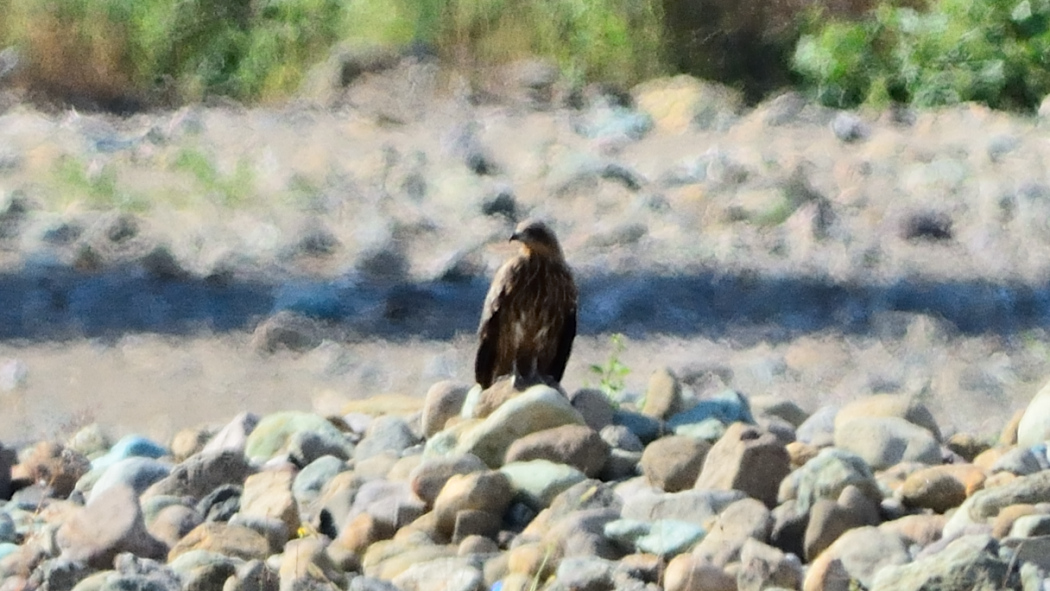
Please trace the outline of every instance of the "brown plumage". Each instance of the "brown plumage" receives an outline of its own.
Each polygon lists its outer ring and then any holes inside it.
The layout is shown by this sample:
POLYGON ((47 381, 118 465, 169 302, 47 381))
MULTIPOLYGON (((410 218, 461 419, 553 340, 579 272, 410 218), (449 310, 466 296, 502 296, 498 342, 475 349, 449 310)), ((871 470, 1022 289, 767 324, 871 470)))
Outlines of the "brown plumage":
POLYGON ((496 274, 486 297, 479 328, 479 345, 475 361, 476 382, 486 389, 499 378, 508 375, 525 380, 525 384, 560 382, 564 373, 576 332, 578 293, 571 271, 566 262, 554 233, 540 221, 525 221, 519 225, 509 240, 521 242, 521 251, 502 265, 496 274))

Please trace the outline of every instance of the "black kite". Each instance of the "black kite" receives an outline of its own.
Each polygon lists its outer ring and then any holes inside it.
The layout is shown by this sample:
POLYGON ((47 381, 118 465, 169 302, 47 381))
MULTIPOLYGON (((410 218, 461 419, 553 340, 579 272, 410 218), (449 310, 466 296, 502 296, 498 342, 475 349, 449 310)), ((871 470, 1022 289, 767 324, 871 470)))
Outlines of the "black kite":
POLYGON ((521 377, 525 384, 560 382, 564 373, 576 333, 578 291, 555 234, 541 221, 525 221, 519 225, 509 240, 521 242, 521 252, 503 264, 497 272, 486 297, 479 328, 479 345, 475 361, 476 382, 486 389, 500 377, 511 375, 518 386, 521 377))

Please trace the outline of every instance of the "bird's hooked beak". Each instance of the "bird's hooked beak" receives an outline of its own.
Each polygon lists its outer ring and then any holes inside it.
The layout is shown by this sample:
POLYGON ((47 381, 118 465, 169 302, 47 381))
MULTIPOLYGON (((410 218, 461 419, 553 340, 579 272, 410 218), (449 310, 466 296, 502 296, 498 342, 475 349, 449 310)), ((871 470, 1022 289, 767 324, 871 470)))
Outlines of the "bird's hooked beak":
POLYGON ((507 241, 511 242, 516 241, 520 241, 521 237, 520 233, 516 232, 514 232, 507 241))

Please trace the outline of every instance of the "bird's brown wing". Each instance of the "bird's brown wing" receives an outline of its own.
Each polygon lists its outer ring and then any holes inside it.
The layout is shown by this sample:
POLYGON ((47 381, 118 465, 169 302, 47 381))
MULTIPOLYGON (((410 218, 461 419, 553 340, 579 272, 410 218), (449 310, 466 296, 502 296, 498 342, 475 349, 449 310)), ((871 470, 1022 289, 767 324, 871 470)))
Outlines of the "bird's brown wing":
POLYGON ((478 330, 479 342, 475 360, 475 380, 484 388, 488 388, 497 377, 501 332, 501 314, 506 308, 506 300, 514 286, 511 278, 520 260, 512 259, 499 268, 495 276, 486 297, 478 330))
POLYGON ((552 378, 560 383, 564 374, 571 351, 577 328, 577 307, 575 301, 566 312, 562 329, 558 337, 556 352, 550 366, 550 373, 552 378))

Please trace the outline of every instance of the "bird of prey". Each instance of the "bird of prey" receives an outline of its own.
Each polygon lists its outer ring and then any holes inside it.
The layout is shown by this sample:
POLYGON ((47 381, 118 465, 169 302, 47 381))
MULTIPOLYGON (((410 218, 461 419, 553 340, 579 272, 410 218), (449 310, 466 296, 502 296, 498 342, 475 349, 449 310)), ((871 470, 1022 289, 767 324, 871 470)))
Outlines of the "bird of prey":
POLYGON ((479 327, 479 344, 475 361, 476 382, 484 389, 503 376, 512 376, 515 387, 540 383, 561 383, 576 332, 578 292, 573 276, 552 229, 540 221, 527 220, 518 225, 510 240, 521 243, 520 252, 501 266, 495 276, 486 297, 479 327))

